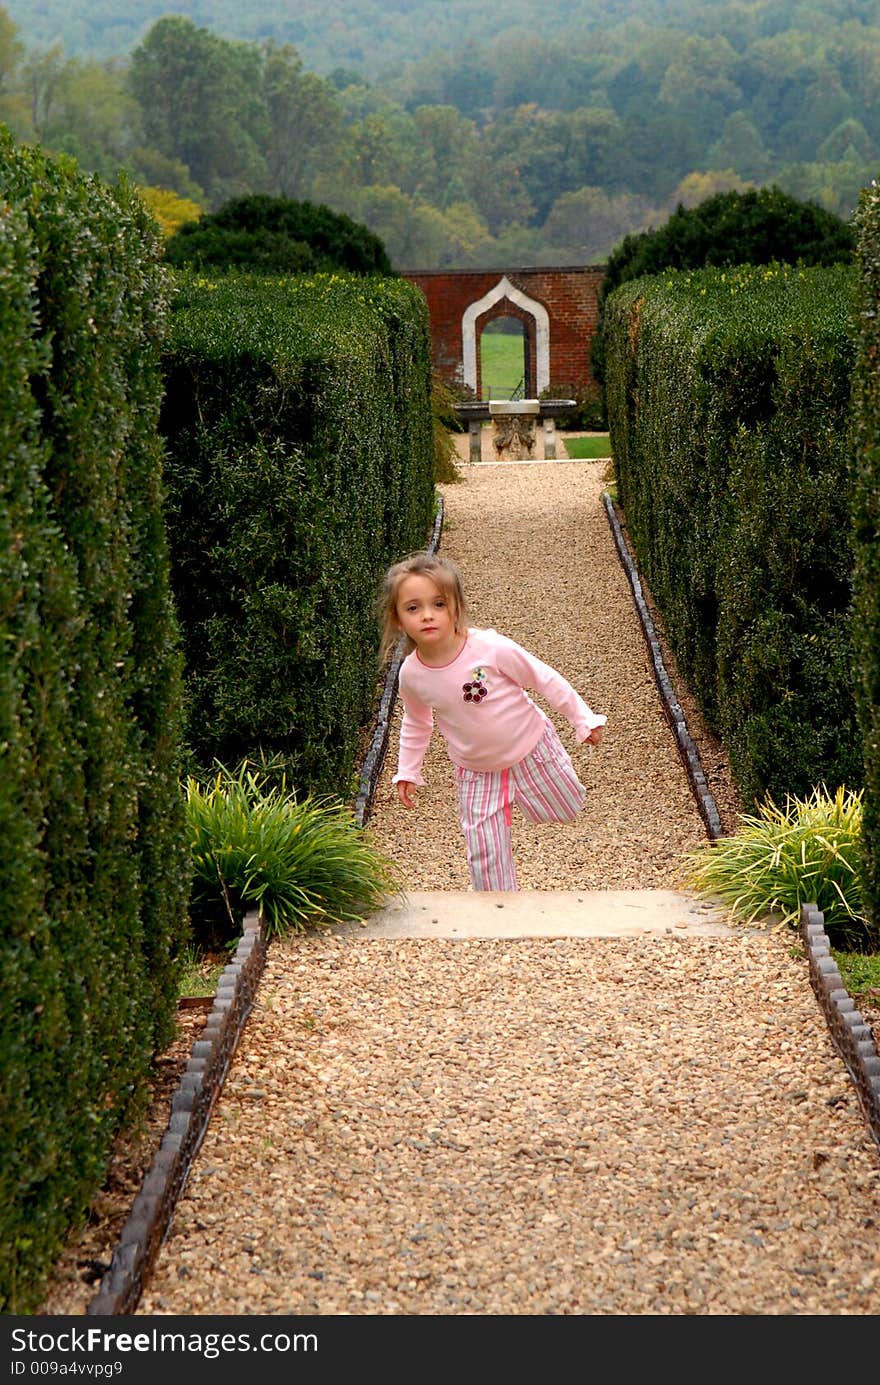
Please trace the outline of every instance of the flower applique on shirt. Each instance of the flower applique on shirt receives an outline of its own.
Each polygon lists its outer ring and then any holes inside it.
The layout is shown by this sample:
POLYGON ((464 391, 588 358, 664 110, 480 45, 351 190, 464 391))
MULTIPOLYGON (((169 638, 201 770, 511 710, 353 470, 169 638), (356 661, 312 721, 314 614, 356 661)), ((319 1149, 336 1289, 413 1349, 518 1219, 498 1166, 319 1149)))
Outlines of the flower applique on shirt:
POLYGON ((488 690, 486 683, 486 672, 482 666, 478 666, 471 672, 471 680, 463 684, 463 701, 478 704, 486 697, 488 690))

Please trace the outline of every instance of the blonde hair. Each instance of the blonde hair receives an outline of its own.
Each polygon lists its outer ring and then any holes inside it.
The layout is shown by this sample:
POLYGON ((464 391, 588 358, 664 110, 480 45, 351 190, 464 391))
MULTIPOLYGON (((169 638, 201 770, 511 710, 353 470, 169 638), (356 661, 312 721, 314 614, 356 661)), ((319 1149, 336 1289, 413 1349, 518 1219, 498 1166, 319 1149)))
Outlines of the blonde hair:
MULTIPOLYGON (((397 618, 397 600, 401 584, 409 575, 424 575, 434 582, 446 600, 454 614, 454 629, 460 634, 466 630, 467 613, 460 574, 455 564, 450 559, 420 551, 390 566, 385 575, 377 604, 380 629, 380 663, 384 666, 394 649, 401 633, 397 618)), ((415 647, 413 641, 406 637, 406 653, 415 647)))

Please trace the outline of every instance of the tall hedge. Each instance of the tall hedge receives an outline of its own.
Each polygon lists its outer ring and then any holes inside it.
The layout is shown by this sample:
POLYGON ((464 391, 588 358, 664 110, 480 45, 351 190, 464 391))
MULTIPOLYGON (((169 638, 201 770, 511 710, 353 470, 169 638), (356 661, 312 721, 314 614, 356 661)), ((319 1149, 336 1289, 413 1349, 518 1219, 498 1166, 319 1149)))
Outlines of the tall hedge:
POLYGON ((174 959, 186 921, 187 871, 180 786, 181 662, 171 596, 162 510, 159 341, 166 284, 153 225, 125 184, 112 190, 33 149, 18 148, 0 128, 0 574, 0 671, 0 986, 4 1000, 0 1013, 0 1311, 29 1311, 64 1237, 103 1180, 110 1144, 144 1090, 152 1053, 171 1035, 176 998, 174 959))
POLYGON ((799 269, 778 266, 664 273, 620 286, 608 300, 608 409, 620 496, 635 547, 683 672, 730 753, 732 771, 745 804, 807 792, 816 784, 859 786, 863 770, 854 703, 849 615, 852 563, 849 511, 849 434, 852 365, 852 266, 799 269))
POLYGON ((377 686, 375 592, 384 565, 427 542, 434 504, 429 335, 425 299, 407 280, 334 275, 280 279, 225 274, 216 280, 180 274, 165 356, 166 396, 161 425, 167 440, 172 578, 185 636, 189 743, 196 769, 263 755, 283 763, 297 792, 349 796, 377 686))
POLYGON ((867 906, 878 947, 880 943, 880 186, 875 182, 862 191, 856 215, 858 286, 856 323, 858 351, 854 390, 854 432, 853 523, 855 556, 853 636, 856 654, 856 695, 864 758, 864 791, 862 825, 863 876, 867 906))

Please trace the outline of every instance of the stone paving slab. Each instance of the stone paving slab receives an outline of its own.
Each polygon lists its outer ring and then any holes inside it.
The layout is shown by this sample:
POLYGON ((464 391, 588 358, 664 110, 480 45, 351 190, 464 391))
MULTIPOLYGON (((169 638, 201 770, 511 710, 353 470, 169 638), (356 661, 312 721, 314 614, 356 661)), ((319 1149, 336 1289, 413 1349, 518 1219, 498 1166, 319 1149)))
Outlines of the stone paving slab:
MULTIPOLYGON (((725 911, 682 891, 634 889, 628 890, 524 890, 516 892, 412 891, 393 900, 363 923, 338 927, 334 933, 381 938, 463 938, 624 937, 656 933, 721 937, 742 936, 746 929, 729 924, 725 911)), ((766 927, 750 931, 766 931, 766 927)))

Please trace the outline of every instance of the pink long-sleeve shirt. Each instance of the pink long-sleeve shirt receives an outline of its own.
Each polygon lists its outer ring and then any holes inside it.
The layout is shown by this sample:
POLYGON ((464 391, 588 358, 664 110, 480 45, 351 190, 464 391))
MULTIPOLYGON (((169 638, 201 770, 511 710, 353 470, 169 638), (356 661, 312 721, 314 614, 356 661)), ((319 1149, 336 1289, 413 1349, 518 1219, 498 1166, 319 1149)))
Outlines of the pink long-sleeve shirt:
POLYGON ((594 727, 605 725, 606 716, 595 714, 561 674, 494 629, 469 629, 461 653, 441 668, 424 664, 414 649, 400 666, 399 689, 404 711, 401 728, 398 767, 392 782, 404 781, 423 786, 422 766, 435 721, 445 740, 451 760, 458 767, 486 772, 507 769, 529 755, 544 734, 548 720, 524 690, 526 686, 544 697, 550 706, 570 722, 579 741, 584 741, 594 727))

